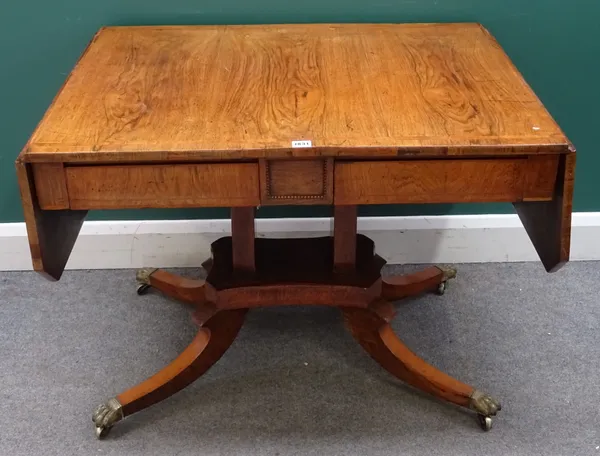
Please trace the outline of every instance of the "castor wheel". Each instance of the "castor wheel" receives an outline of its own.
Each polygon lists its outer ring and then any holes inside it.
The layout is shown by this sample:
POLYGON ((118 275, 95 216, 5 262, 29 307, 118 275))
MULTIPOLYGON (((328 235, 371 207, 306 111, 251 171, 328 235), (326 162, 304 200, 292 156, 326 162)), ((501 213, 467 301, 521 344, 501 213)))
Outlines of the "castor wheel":
POLYGON ((96 426, 95 431, 96 438, 100 440, 105 438, 109 433, 111 429, 111 427, 97 427, 96 426))
POLYGON ((143 295, 150 289, 150 285, 146 284, 138 284, 136 290, 138 295, 143 295))
POLYGON ((478 422, 483 431, 487 431, 491 430, 492 426, 492 418, 484 415, 478 414, 477 417, 478 422))
POLYGON ((440 296, 444 294, 446 290, 447 286, 447 282, 445 281, 439 284, 435 292, 436 292, 436 294, 440 296))

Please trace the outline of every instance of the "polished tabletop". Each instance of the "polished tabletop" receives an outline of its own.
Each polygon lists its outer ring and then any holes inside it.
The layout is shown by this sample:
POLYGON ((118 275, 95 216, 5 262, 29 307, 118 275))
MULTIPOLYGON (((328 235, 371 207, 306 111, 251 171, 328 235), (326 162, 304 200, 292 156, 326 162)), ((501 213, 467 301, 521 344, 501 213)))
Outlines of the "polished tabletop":
POLYGON ((477 23, 447 24, 314 24, 235 26, 130 26, 102 28, 94 37, 24 149, 22 157, 25 162, 49 162, 238 159, 323 156, 364 157, 560 153, 569 145, 566 137, 489 32, 477 23))

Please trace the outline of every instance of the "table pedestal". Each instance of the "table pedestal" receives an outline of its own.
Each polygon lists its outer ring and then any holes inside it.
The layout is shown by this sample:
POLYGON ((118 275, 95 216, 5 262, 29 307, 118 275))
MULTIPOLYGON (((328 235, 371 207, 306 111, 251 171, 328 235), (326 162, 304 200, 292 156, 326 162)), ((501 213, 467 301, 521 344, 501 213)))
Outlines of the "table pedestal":
POLYGON ((218 361, 232 343, 243 324, 246 313, 250 308, 281 305, 319 305, 336 306, 341 310, 346 326, 358 342, 382 367, 401 380, 440 399, 474 410, 483 429, 491 429, 491 418, 501 409, 498 401, 436 369, 410 351, 394 333, 389 323, 396 313, 392 302, 431 290, 443 293, 448 280, 455 276, 455 270, 431 266, 414 274, 382 278, 380 272, 386 261, 374 253, 374 242, 365 236, 355 234, 355 228, 346 226, 342 235, 339 228, 335 230, 336 237, 297 239, 254 239, 250 260, 236 252, 238 231, 234 220, 233 236, 221 238, 212 244, 212 258, 203 264, 208 273, 206 280, 187 279, 159 269, 145 269, 138 272, 138 294, 152 288, 192 306, 192 316, 199 329, 193 341, 173 362, 149 379, 111 399, 97 409, 93 417, 98 438, 105 436, 114 424, 125 417, 165 399, 193 382, 218 361), (347 244, 353 255, 340 254, 340 248, 347 244), (245 268, 235 265, 240 259, 251 267, 245 268))

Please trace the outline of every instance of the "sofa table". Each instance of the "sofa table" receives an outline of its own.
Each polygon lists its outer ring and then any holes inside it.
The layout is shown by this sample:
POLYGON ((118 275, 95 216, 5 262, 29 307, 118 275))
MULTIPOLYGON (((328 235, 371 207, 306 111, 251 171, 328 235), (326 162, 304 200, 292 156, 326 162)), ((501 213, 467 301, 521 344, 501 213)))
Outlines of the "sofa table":
POLYGON ((212 257, 203 263, 208 275, 205 281, 182 278, 157 268, 137 272, 139 294, 151 287, 191 305, 199 330, 193 341, 173 362, 149 379, 107 401, 92 415, 98 438, 104 436, 116 422, 166 398, 193 382, 219 360, 237 335, 248 309, 262 306, 295 305, 338 306, 352 335, 381 366, 403 381, 442 400, 473 410, 486 431, 500 407, 498 400, 443 373, 413 354, 391 330, 395 301, 430 290, 442 292, 456 271, 433 266, 407 276, 381 277, 384 260, 375 253, 372 240, 357 233, 357 206, 376 204, 488 202, 512 202, 547 272, 556 271, 569 257, 575 150, 490 33, 479 24, 318 24, 229 26, 127 26, 102 28, 93 38, 18 158, 16 165, 34 269, 51 279, 59 280, 88 209, 231 207, 231 235, 212 243, 212 257), (254 220, 256 207, 267 205, 332 205, 335 229, 331 237, 300 239, 255 239, 254 220))

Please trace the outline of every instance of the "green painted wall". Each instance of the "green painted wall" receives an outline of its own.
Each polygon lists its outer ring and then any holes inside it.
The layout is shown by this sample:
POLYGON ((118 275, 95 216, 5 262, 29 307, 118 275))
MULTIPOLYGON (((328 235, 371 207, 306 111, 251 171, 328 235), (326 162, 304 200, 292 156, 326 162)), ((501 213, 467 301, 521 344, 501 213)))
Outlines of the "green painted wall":
MULTIPOLYGON (((600 2, 595 0, 298 0, 63 0, 0 0, 0 222, 23 221, 13 165, 14 160, 80 54, 97 29, 104 25, 318 22, 451 22, 475 21, 483 23, 496 37, 578 149, 575 197, 575 211, 600 211, 600 180, 598 174, 600 155, 595 149, 595 139, 600 131, 600 25, 600 2)), ((427 205, 365 208, 363 213, 377 215, 407 214, 492 213, 513 211, 509 205, 427 205)), ((93 212, 90 219, 199 218, 227 217, 227 210, 141 210, 93 212)), ((259 216, 301 216, 329 214, 329 208, 268 208, 259 210, 259 216)))

